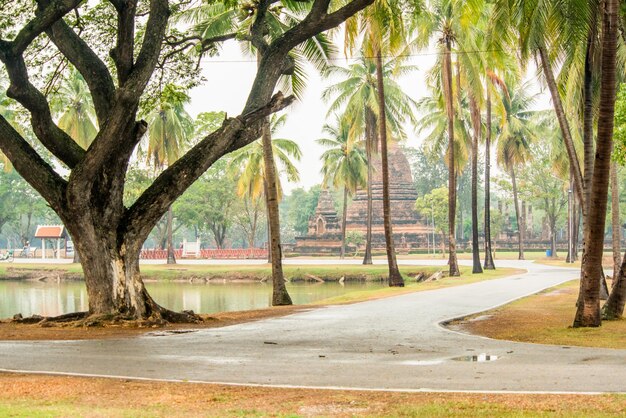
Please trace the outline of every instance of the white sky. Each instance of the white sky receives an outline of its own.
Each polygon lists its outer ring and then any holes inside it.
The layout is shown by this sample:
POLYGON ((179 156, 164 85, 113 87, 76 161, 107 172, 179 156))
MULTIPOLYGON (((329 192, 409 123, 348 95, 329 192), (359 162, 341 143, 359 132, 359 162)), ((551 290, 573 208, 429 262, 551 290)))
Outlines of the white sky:
MULTIPOLYGON (((200 112, 215 111, 226 111, 229 116, 239 115, 243 107, 256 72, 256 62, 242 56, 239 46, 234 41, 224 45, 219 56, 203 60, 203 74, 208 82, 192 90, 189 111, 194 117, 200 112)), ((286 110, 288 116, 286 124, 276 136, 291 139, 297 142, 302 151, 302 160, 296 164, 299 170, 301 179, 299 183, 288 183, 285 179, 282 184, 288 194, 295 187, 309 188, 321 182, 322 177, 320 173, 321 165, 320 157, 324 149, 317 144, 315 140, 322 136, 322 128, 325 123, 328 105, 321 100, 321 91, 333 82, 329 80, 323 80, 312 68, 308 73, 308 86, 302 101, 295 103, 286 110)), ((398 81, 408 95, 417 101, 428 94, 425 81, 425 74, 434 64, 436 57, 432 50, 413 57, 410 64, 418 66, 418 71, 413 74, 398 81)), ((412 129, 407 128, 408 140, 405 145, 417 147, 421 141, 412 129)), ((536 109, 544 109, 550 106, 549 97, 544 91, 535 105, 536 109)), ((349 63, 341 54, 333 63, 337 65, 349 63)), ((535 70, 531 69, 528 74, 529 78, 535 78, 535 70)), ((541 87, 535 81, 533 86, 537 93, 541 87)))

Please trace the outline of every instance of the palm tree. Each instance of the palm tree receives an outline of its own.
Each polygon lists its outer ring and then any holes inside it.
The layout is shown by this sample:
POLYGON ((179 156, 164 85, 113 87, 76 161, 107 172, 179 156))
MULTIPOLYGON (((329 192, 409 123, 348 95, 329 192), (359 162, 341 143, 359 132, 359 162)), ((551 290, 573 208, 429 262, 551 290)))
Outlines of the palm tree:
MULTIPOLYGON (((194 130, 192 117, 185 111, 184 106, 190 101, 189 97, 177 86, 168 83, 162 90, 158 106, 147 115, 148 128, 148 141, 147 155, 156 170, 160 170, 176 161, 182 153, 183 149, 188 145, 194 130)), ((173 229, 173 215, 171 205, 167 213, 167 264, 176 264, 172 239, 173 229)))
POLYGON ((346 30, 345 42, 347 49, 353 50, 360 35, 363 35, 362 53, 371 57, 375 57, 378 116, 377 120, 380 149, 383 190, 383 212, 386 248, 389 271, 389 286, 405 286, 397 265, 393 236, 389 190, 389 178, 387 133, 385 81, 384 68, 382 57, 383 53, 393 55, 398 53, 406 45, 406 32, 403 18, 406 4, 402 1, 386 0, 377 0, 371 6, 347 21, 345 26, 346 30))
POLYGON ((368 162, 362 146, 362 141, 355 141, 350 135, 350 124, 348 119, 337 117, 334 126, 325 125, 323 131, 330 137, 318 139, 318 143, 328 149, 321 156, 323 163, 322 172, 324 176, 323 185, 331 184, 335 187, 343 187, 343 204, 340 259, 343 259, 345 254, 346 226, 348 196, 353 196, 358 188, 366 186, 368 162))
MULTIPOLYGON (((448 203, 449 229, 448 237, 449 243, 449 276, 459 276, 460 272, 457 260, 455 230, 457 193, 455 164, 455 120, 457 116, 454 105, 455 97, 453 83, 452 54, 453 45, 457 43, 457 37, 463 32, 460 24, 464 9, 463 4, 456 0, 436 0, 429 3, 429 7, 422 14, 418 20, 417 25, 418 35, 415 42, 416 47, 424 47, 428 45, 433 36, 437 35, 437 42, 439 46, 439 57, 435 74, 438 75, 437 84, 443 93, 442 97, 447 119, 447 136, 448 140, 447 153, 447 163, 449 171, 448 183, 449 195, 448 203)), ((460 72, 457 70, 457 100, 461 105, 460 78, 460 72)), ((461 65, 457 63, 457 68, 461 65)))
MULTIPOLYGON (((374 61, 362 56, 357 62, 347 67, 332 66, 328 68, 326 74, 342 80, 326 88, 322 94, 322 98, 327 101, 334 96, 328 112, 330 114, 341 111, 351 122, 350 136, 354 138, 365 138, 366 161, 374 161, 376 150, 376 132, 380 130, 378 125, 379 115, 377 81, 377 67, 374 61)), ((394 79, 415 70, 414 66, 404 65, 400 59, 391 59, 384 63, 383 74, 385 97, 385 114, 387 125, 386 133, 400 139, 406 138, 402 123, 408 119, 412 124, 416 123, 413 110, 418 104, 406 94, 394 79)), ((368 164, 367 187, 368 199, 366 241, 366 249, 363 264, 372 264, 371 251, 372 196, 373 164, 368 164)))
MULTIPOLYGON (((279 6, 257 2, 230 2, 224 3, 207 2, 182 14, 182 19, 193 24, 192 30, 201 40, 199 49, 203 54, 214 50, 217 43, 232 39, 244 39, 243 47, 249 54, 257 57, 257 63, 261 61, 263 51, 253 46, 252 39, 256 39, 257 47, 260 40, 275 39, 286 32, 300 21, 302 14, 310 10, 311 6, 310 2, 285 2, 279 6), (262 12, 265 16, 263 28, 255 24, 259 7, 263 8, 262 12)), ((267 119, 262 129, 263 154, 266 168, 265 193, 269 231, 269 252, 272 265, 273 289, 273 305, 282 305, 291 304, 291 300, 286 290, 284 276, 282 270, 282 259, 280 239, 278 196, 276 188, 277 179, 274 172, 273 152, 270 123, 267 119)), ((333 49, 325 34, 319 34, 300 45, 290 52, 292 68, 290 74, 284 74, 281 81, 281 90, 293 92, 296 97, 301 98, 306 84, 306 74, 303 64, 306 60, 318 70, 323 70, 327 65, 329 56, 333 49)))
POLYGON ((600 98, 596 146, 596 150, 587 219, 587 229, 585 233, 585 255, 587 259, 582 268, 581 287, 581 293, 573 326, 597 326, 601 325, 600 300, 600 295, 603 247, 611 155, 613 147, 613 134, 617 79, 616 62, 617 58, 618 40, 621 36, 618 27, 619 2, 615 0, 607 0, 605 4, 602 29, 603 36, 602 47, 600 98))
POLYGON ((516 178, 516 167, 524 164, 531 158, 530 145, 535 136, 531 128, 533 112, 529 110, 535 100, 535 96, 529 96, 524 92, 528 90, 528 86, 525 82, 512 90, 510 97, 503 97, 503 101, 507 114, 497 138, 497 156, 499 164, 508 172, 511 177, 518 230, 518 237, 519 259, 524 260, 524 243, 525 223, 521 217, 516 178))
POLYGON ((53 106, 59 114, 58 126, 62 129, 83 148, 86 149, 91 143, 95 137, 98 131, 94 108, 90 92, 86 83, 81 74, 73 68, 67 77, 54 95, 53 106))

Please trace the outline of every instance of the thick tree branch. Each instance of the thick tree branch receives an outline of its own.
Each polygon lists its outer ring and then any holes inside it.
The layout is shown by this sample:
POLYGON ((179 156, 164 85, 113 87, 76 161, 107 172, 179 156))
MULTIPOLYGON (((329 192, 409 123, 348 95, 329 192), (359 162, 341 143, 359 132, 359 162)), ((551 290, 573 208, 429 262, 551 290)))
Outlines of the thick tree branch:
POLYGON ((13 53, 17 55, 21 55, 35 38, 46 30, 70 11, 78 6, 83 0, 52 0, 46 8, 38 12, 36 17, 27 23, 20 31, 12 42, 13 53))
POLYGON ((160 54, 170 12, 167 0, 151 0, 150 5, 150 15, 147 24, 140 52, 127 80, 122 87, 122 96, 125 100, 130 100, 131 105, 138 101, 144 90, 156 66, 160 54))
POLYGON ((7 95, 22 104, 31 114, 31 122, 34 132, 42 144, 55 156, 70 168, 75 167, 84 155, 84 150, 53 122, 51 113, 48 103, 42 93, 31 84, 29 80, 26 65, 22 56, 13 53, 9 43, 0 41, 0 59, 5 65, 11 83, 7 91, 7 95))
POLYGON ((0 149, 9 159, 19 174, 45 198, 55 211, 59 212, 64 209, 63 199, 66 183, 37 153, 7 121, 4 117, 0 116, 0 149))
POLYGON ((247 100, 244 112, 257 108, 269 100, 278 79, 283 72, 285 60, 289 52, 296 46, 310 38, 339 25, 351 16, 373 3, 375 0, 354 0, 332 13, 328 14, 329 0, 315 0, 311 10, 302 21, 273 41, 262 56, 258 72, 247 100))
POLYGON ((129 76, 133 67, 134 53, 135 21, 137 4, 137 0, 130 0, 128 1, 116 1, 112 2, 118 13, 118 19, 117 42, 115 48, 111 51, 111 55, 116 65, 119 83, 121 86, 125 83, 129 76))
MULTIPOLYGON (((69 26, 66 22, 60 19, 45 32, 59 50, 76 68, 84 78, 90 90, 99 124, 102 125, 108 116, 115 92, 115 86, 110 73, 106 66, 94 52, 69 26)), ((49 4, 48 0, 38 0, 40 7, 49 4)))
POLYGON ((290 105, 294 100, 293 96, 285 97, 279 92, 266 105, 246 114, 225 120, 221 128, 206 137, 176 162, 166 169, 142 195, 128 211, 126 218, 126 237, 131 240, 137 240, 141 244, 151 231, 153 225, 161 218, 173 201, 177 198, 215 162, 224 155, 252 142, 259 138, 263 119, 271 114, 281 110, 290 105))

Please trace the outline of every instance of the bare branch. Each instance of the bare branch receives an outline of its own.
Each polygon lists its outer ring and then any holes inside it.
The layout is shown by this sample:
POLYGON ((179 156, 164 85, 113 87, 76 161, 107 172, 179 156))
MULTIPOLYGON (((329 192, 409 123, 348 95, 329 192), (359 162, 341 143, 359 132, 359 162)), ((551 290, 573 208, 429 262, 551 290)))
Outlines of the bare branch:
POLYGON ((126 234, 128 238, 137 239, 143 242, 154 225, 172 203, 176 199, 216 161, 224 155, 252 142, 259 137, 263 119, 271 114, 281 110, 290 105, 294 100, 294 96, 284 97, 281 93, 277 93, 266 105, 246 114, 233 118, 226 119, 221 128, 207 136, 186 154, 164 171, 142 195, 128 211, 126 218, 127 229, 126 234))
POLYGON ((57 211, 63 210, 63 197, 66 183, 37 153, 7 121, 4 117, 0 116, 0 150, 12 161, 13 165, 19 174, 44 197, 49 204, 57 211))

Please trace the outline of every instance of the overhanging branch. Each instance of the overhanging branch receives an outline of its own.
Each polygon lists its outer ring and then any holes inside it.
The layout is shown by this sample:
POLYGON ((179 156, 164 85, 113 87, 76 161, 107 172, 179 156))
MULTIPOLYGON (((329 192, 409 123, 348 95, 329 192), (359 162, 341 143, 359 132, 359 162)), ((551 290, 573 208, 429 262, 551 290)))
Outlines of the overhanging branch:
POLYGON ((221 128, 206 137, 181 158, 165 170, 128 210, 126 217, 126 234, 128 238, 143 242, 152 229, 152 225, 158 221, 176 199, 216 161, 224 155, 248 144, 259 138, 263 118, 268 116, 287 107, 295 100, 293 96, 285 97, 278 92, 266 105, 238 117, 225 120, 221 128))
POLYGON ((63 206, 63 196, 66 183, 37 153, 7 121, 4 117, 0 116, 0 149, 9 159, 17 171, 31 186, 37 190, 56 211, 62 210, 63 206))

